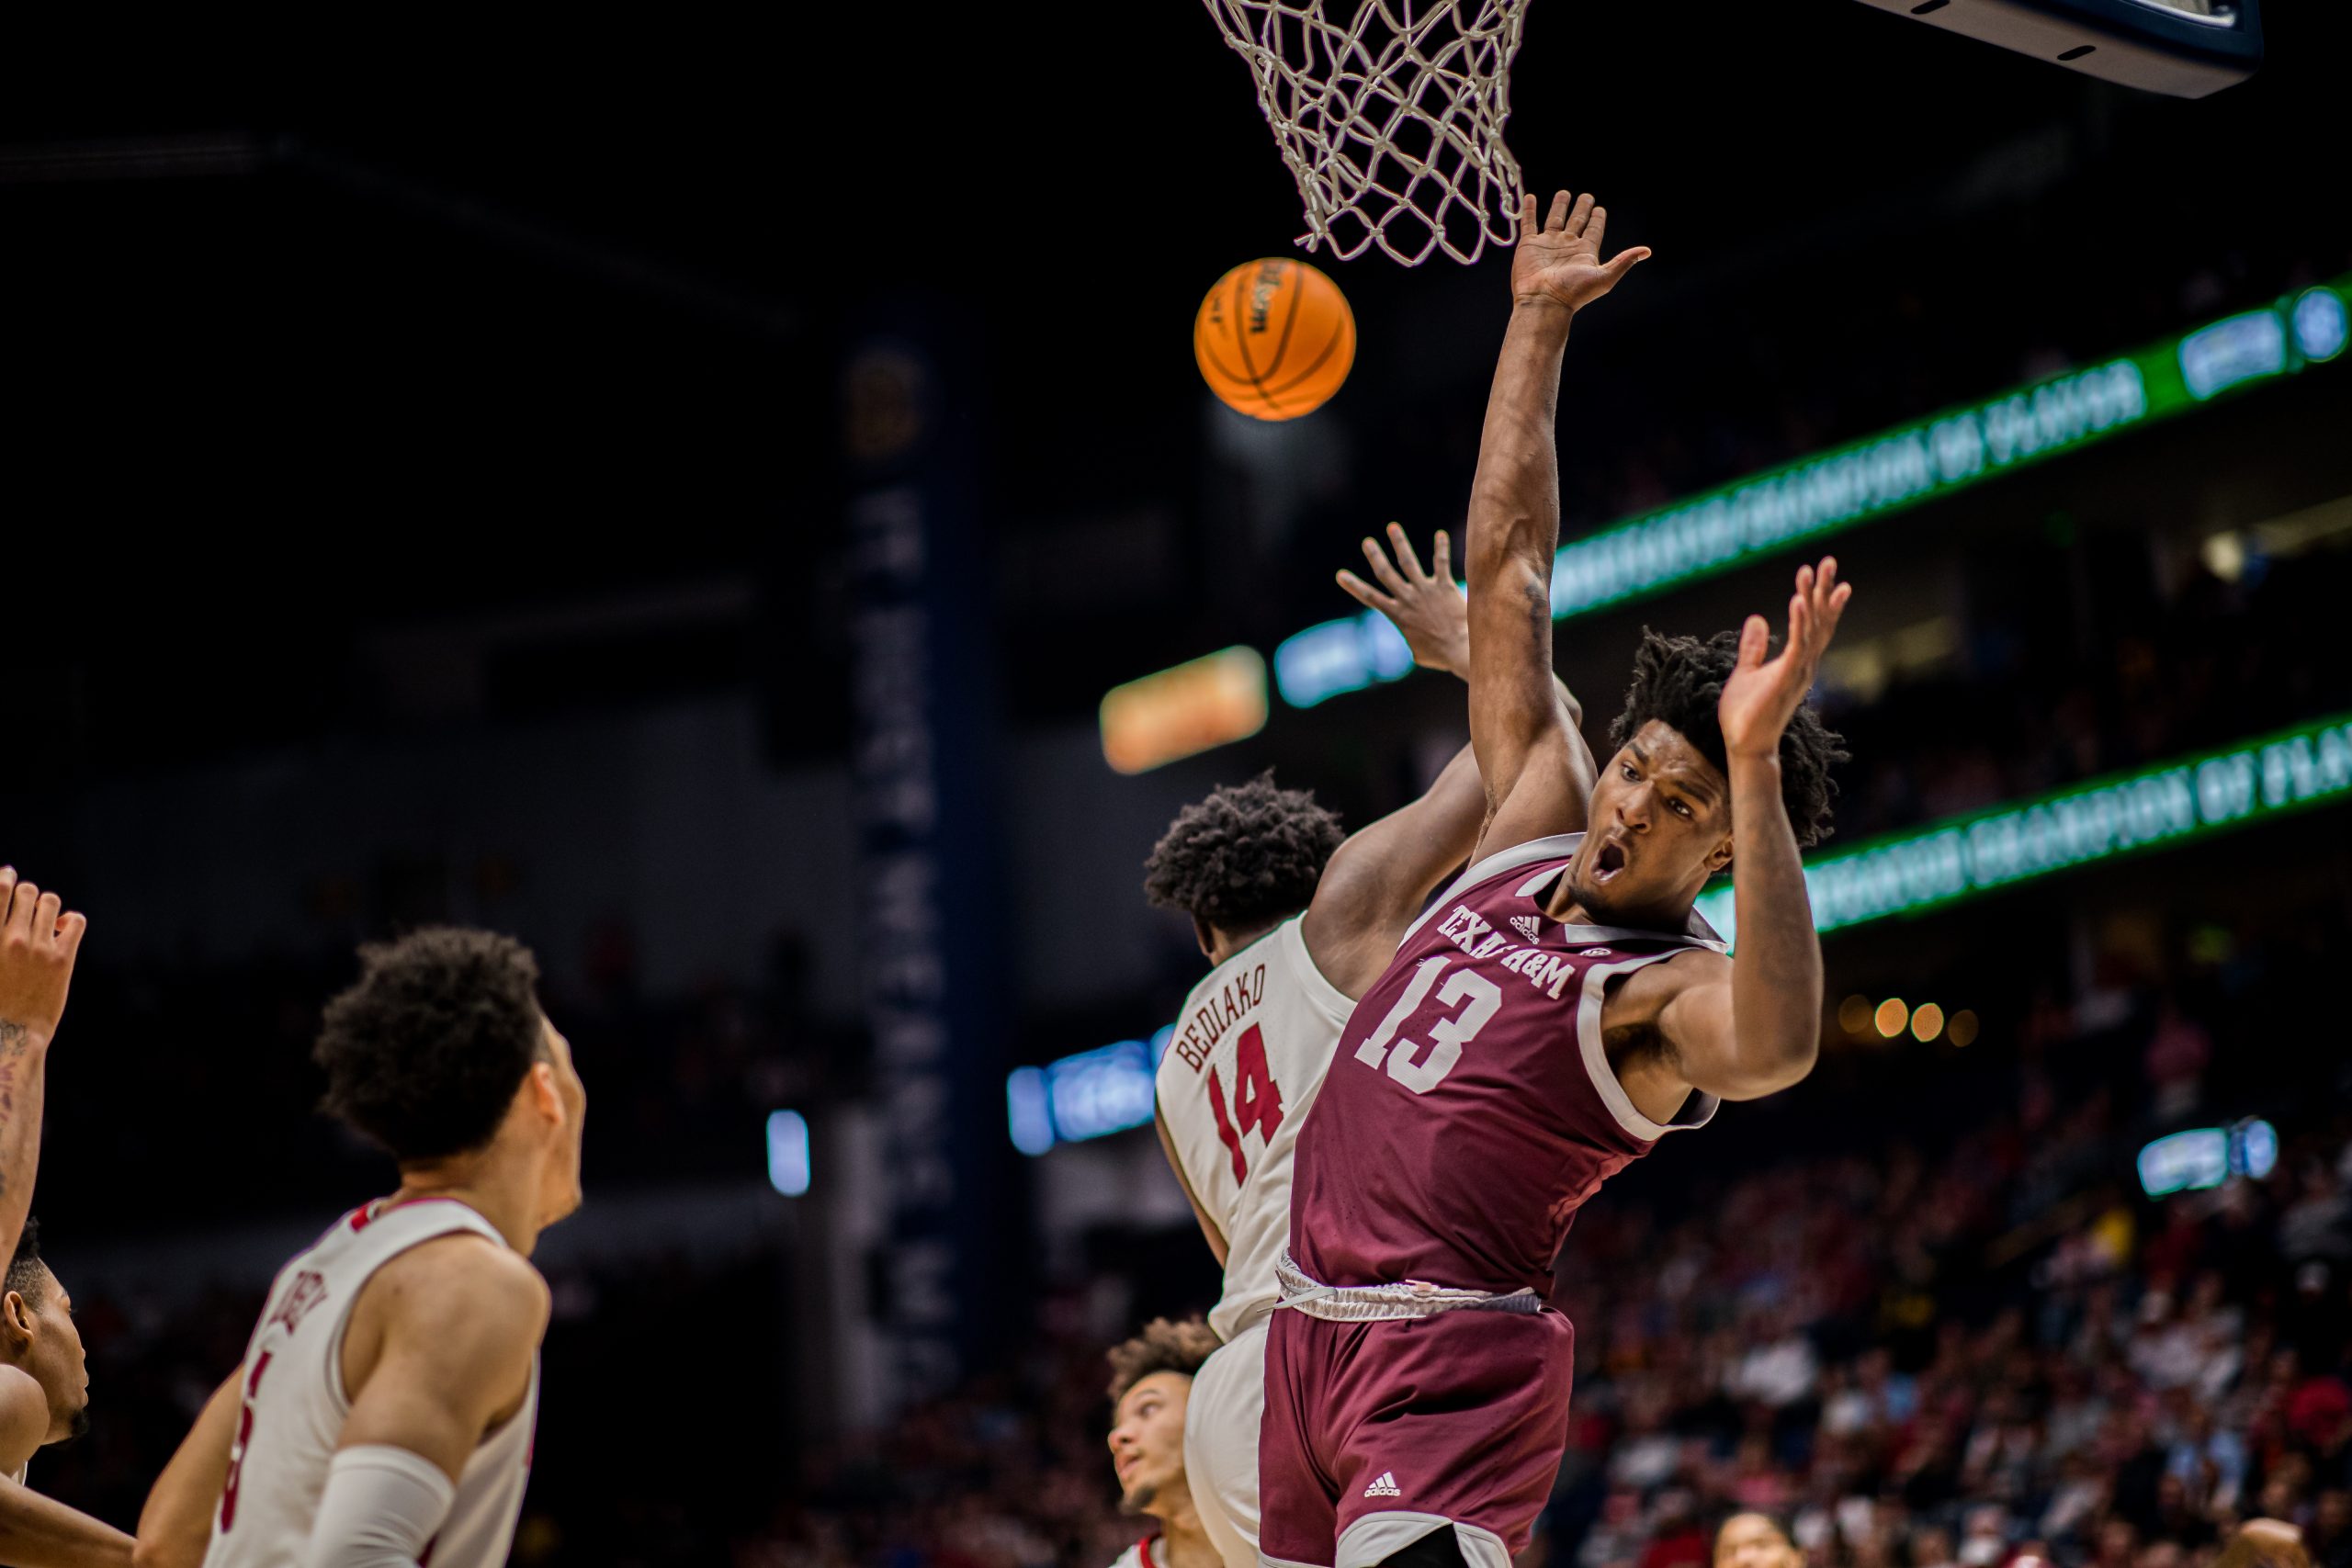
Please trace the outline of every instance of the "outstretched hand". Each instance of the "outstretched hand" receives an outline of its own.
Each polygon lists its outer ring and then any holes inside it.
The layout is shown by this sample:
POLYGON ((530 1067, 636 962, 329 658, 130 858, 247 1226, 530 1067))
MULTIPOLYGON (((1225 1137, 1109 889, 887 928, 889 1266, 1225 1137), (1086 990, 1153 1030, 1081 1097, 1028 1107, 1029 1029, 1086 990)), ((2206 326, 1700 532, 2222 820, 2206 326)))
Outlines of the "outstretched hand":
POLYGON ((1727 752, 1735 756, 1776 756, 1783 731, 1813 685, 1821 656, 1827 647, 1851 592, 1851 585, 1838 581, 1836 558, 1825 557, 1818 566, 1799 568, 1790 605, 1787 637, 1779 656, 1767 660, 1770 638, 1768 623, 1762 615, 1749 615, 1742 628, 1736 666, 1719 698, 1718 718, 1727 752))
POLYGON ((1418 666, 1466 677, 1468 670, 1468 610, 1466 599, 1451 570, 1449 534, 1440 529, 1432 538, 1430 569, 1426 572, 1402 525, 1391 522, 1386 531, 1396 562, 1374 537, 1366 536, 1361 545, 1379 588, 1344 569, 1336 574, 1340 586, 1358 601, 1385 615, 1404 637, 1418 666))
POLYGON ((1565 190, 1555 194, 1547 220, 1537 226, 1537 197, 1532 191, 1521 197, 1518 243, 1512 259, 1513 299, 1520 303, 1552 302, 1575 310, 1608 293, 1634 265, 1653 254, 1645 246, 1629 247, 1604 264, 1599 256, 1608 217, 1589 192, 1573 199, 1565 190))
POLYGON ((53 1035, 64 1008, 74 961, 86 923, 82 914, 63 910, 59 896, 20 880, 12 867, 0 867, 0 1048, 12 1051, 24 1045, 45 1046, 53 1035))

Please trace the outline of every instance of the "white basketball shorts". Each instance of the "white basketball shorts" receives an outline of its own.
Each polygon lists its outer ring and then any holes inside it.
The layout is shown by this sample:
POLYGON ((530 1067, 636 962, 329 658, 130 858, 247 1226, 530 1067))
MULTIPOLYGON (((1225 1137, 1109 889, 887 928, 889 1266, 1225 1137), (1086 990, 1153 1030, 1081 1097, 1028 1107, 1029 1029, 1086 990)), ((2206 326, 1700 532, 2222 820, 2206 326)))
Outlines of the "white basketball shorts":
POLYGON ((1194 1376, 1186 1411, 1185 1456, 1189 1490, 1204 1527, 1229 1568, 1257 1568, 1260 1525, 1258 1454, 1260 1427, 1264 1404, 1264 1376, 1268 1318, 1263 1316, 1206 1359, 1194 1376))

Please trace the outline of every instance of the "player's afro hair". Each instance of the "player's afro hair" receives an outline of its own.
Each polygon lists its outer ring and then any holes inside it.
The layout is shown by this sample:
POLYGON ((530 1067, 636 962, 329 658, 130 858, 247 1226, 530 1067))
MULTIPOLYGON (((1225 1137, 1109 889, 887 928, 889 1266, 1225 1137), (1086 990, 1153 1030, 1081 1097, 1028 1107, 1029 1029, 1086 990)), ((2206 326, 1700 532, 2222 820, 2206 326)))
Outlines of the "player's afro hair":
MULTIPOLYGON (((1726 630, 1708 638, 1668 637, 1645 627, 1625 703, 1609 732, 1611 749, 1621 748, 1653 718, 1679 733, 1721 770, 1726 768, 1726 747, 1718 723, 1717 705, 1724 685, 1736 665, 1739 633, 1726 630)), ((1839 736, 1826 728, 1811 701, 1800 705, 1779 746, 1783 802, 1799 846, 1807 848, 1823 840, 1833 831, 1832 801, 1836 789, 1828 769, 1849 758, 1839 736)))
POLYGON ((1154 848, 1146 864, 1145 893, 1154 906, 1182 910, 1227 933, 1257 931, 1307 907, 1325 866, 1344 838, 1339 820, 1306 791, 1278 788, 1270 770, 1245 784, 1224 786, 1182 811, 1154 848))
POLYGON ((493 1136, 534 1061, 546 1056, 542 1014, 535 994, 538 970, 530 950, 511 938, 478 930, 424 928, 392 942, 362 947, 360 979, 328 1004, 313 1056, 328 1077, 323 1107, 404 1163, 438 1158, 481 1147, 493 1136))
POLYGON ((0 1291, 12 1292, 22 1297, 29 1308, 38 1309, 41 1304, 48 1280, 48 1271, 40 1252, 38 1220, 28 1215, 14 1252, 7 1264, 4 1280, 0 1280, 0 1291))
POLYGON ((1141 1334, 1113 1348, 1105 1355, 1113 1372, 1107 1393, 1114 1405, 1142 1379, 1165 1371, 1191 1376, 1222 1343, 1214 1331, 1198 1316, 1179 1321, 1158 1317, 1147 1325, 1141 1334))

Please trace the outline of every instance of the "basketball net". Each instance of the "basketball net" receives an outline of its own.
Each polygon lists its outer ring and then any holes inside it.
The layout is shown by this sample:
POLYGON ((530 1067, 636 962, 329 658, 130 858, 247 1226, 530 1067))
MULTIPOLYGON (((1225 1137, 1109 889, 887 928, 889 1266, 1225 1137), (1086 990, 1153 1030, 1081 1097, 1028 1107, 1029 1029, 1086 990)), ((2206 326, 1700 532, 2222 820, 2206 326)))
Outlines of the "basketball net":
POLYGON ((1510 68, 1519 47, 1528 0, 1204 0, 1230 46, 1251 65, 1259 100, 1304 200, 1307 231, 1297 242, 1309 251, 1327 243, 1340 259, 1351 259, 1374 245, 1403 265, 1418 265, 1437 250, 1465 265, 1477 259, 1488 243, 1509 246, 1514 240, 1521 175, 1504 141, 1510 68))

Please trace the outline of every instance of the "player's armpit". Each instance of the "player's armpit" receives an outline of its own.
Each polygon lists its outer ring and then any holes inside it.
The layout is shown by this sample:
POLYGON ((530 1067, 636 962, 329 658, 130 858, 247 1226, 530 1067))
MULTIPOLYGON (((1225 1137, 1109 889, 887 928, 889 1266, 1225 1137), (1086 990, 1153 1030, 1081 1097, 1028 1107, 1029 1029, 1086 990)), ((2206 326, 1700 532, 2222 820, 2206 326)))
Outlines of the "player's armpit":
POLYGON ((378 1445, 402 1449, 429 1460, 454 1482, 489 1429, 520 1406, 549 1311, 548 1287, 525 1259, 476 1235, 439 1237, 391 1260, 371 1279, 354 1310, 354 1327, 366 1341, 355 1353, 352 1335, 345 1337, 345 1375, 353 1395, 337 1450, 378 1445))
POLYGON ((1508 794, 1491 801, 1489 815, 1479 835, 1474 857, 1480 859, 1533 840, 1585 830, 1588 824, 1595 768, 1589 749, 1563 722, 1549 739, 1545 747, 1524 761, 1516 784, 1508 794))
POLYGON ((1155 1105, 1154 1122, 1159 1138, 1172 1172, 1185 1194, 1215 1259, 1221 1269, 1227 1265, 1229 1246, 1221 1230, 1213 1220, 1193 1191, 1186 1176, 1163 1112, 1155 1105))
POLYGON ((138 1520, 138 1539, 133 1559, 136 1568, 198 1568, 208 1550, 215 1514, 229 1467, 239 1410, 243 1370, 242 1365, 215 1390, 150 1493, 138 1520))

